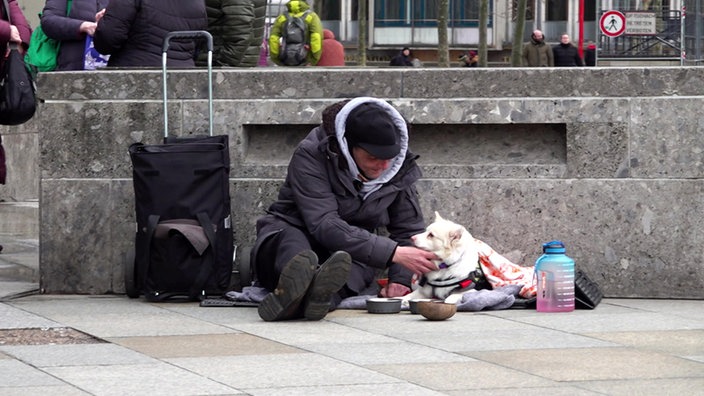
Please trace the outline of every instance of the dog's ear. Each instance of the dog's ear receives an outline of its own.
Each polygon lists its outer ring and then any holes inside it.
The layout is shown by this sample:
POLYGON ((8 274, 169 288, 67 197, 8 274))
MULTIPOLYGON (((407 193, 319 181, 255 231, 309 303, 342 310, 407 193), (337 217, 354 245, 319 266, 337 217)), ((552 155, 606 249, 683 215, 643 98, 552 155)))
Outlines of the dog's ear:
POLYGON ((444 220, 436 210, 435 213, 435 222, 444 220))
POLYGON ((449 234, 450 241, 451 245, 460 240, 463 234, 463 229, 461 226, 456 229, 452 230, 449 234))

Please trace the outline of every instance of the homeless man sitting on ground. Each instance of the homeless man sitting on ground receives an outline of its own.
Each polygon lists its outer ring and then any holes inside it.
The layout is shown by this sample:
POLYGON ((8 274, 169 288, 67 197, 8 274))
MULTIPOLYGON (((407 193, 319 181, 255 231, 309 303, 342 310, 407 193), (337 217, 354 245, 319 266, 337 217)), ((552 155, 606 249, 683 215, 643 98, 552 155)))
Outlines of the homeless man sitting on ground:
POLYGON ((424 220, 417 197, 415 182, 422 176, 414 155, 408 149, 408 125, 398 111, 385 101, 374 98, 361 97, 331 105, 323 111, 323 123, 312 130, 296 149, 289 164, 287 176, 276 201, 257 222, 257 239, 251 255, 258 284, 270 291, 259 306, 259 316, 266 321, 284 320, 304 317, 309 320, 320 320, 343 299, 355 295, 380 294, 387 297, 401 296, 410 291, 411 276, 436 269, 431 260, 437 258, 434 254, 411 246, 410 237, 425 230, 424 220), (375 280, 377 272, 388 268, 389 284, 379 292, 375 280), (378 235, 378 229, 385 229, 388 236, 378 235))

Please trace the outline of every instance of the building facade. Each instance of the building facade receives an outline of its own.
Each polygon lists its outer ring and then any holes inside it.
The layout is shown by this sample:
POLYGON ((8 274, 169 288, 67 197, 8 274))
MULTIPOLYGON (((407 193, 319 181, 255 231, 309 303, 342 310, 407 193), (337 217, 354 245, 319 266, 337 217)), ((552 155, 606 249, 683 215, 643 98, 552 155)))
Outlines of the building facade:
MULTIPOLYGON (((597 23, 600 15, 607 10, 650 10, 660 13, 681 9, 685 0, 527 0, 526 21, 523 36, 526 41, 534 29, 543 30, 547 41, 557 43, 562 33, 568 33, 576 42, 580 39, 597 41, 599 35, 597 23)), ((368 46, 373 49, 402 47, 407 45, 414 48, 437 47, 437 8, 439 0, 368 0, 368 46)), ((477 46, 479 39, 479 11, 482 0, 449 0, 448 36, 450 48, 464 48, 477 46)), ((341 42, 356 43, 358 36, 358 0, 322 0, 321 18, 326 26, 335 32, 341 42)), ((490 49, 501 49, 513 40, 518 0, 488 0, 487 43, 490 49)))

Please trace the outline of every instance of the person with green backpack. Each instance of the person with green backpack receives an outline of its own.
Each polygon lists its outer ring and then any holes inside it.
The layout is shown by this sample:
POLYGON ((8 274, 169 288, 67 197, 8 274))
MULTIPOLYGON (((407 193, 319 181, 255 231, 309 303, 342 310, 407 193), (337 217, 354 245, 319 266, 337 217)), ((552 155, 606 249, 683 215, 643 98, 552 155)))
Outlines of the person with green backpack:
POLYGON ((83 70, 84 66, 85 49, 87 36, 93 36, 97 25, 97 20, 108 4, 108 0, 47 0, 40 18, 40 26, 33 32, 32 43, 26 57, 25 61, 41 72, 52 71, 83 70))

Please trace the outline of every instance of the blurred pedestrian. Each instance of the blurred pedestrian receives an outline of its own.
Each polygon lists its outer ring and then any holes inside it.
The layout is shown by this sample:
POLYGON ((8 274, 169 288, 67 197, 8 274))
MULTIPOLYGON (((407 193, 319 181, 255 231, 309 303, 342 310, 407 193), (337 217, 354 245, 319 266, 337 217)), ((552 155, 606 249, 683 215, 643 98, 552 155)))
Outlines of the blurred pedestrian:
POLYGON ((554 66, 554 62, 553 51, 551 47, 545 43, 543 33, 539 30, 535 30, 531 36, 531 40, 524 45, 522 54, 523 62, 523 66, 532 67, 550 67, 554 66))
POLYGON ((317 65, 322 52, 323 28, 319 17, 310 7, 305 0, 291 0, 286 3, 286 10, 277 17, 273 25, 269 39, 269 52, 271 60, 278 65, 294 66, 317 65), (304 26, 297 28, 298 24, 292 23, 302 18, 304 26))
MULTIPOLYGON (((9 19, 4 6, 0 6, 0 10, 2 11, 2 18, 0 21, 0 45, 4 48, 11 42, 19 43, 22 51, 29 47, 31 35, 31 30, 30 26, 22 12, 19 5, 16 0, 8 0, 9 14, 9 19), (11 18, 12 23, 8 22, 11 18)), ((0 65, 5 57, 0 57, 0 65)))
MULTIPOLYGON (((10 10, 6 10, 4 6, 0 6, 0 15, 3 19, 0 19, 0 46, 4 51, 2 52, 3 56, 0 56, 0 71, 4 63, 5 55, 9 51, 8 44, 12 42, 19 44, 20 51, 26 50, 30 43, 31 33, 31 29, 16 0, 8 0, 7 5, 10 10)), ((0 136, 0 184, 5 184, 6 180, 6 157, 0 136)), ((0 252, 2 247, 0 245, 0 252)))
POLYGON ((569 67, 584 66, 584 63, 579 54, 578 48, 571 43, 569 35, 565 33, 561 37, 561 42, 553 47, 553 53, 555 66, 562 67, 569 67))
POLYGON ((584 62, 586 66, 596 66, 596 50, 597 48, 594 42, 590 41, 589 40, 586 51, 585 52, 584 58, 584 62))
POLYGON ((459 59, 462 67, 477 67, 478 65, 478 61, 479 59, 477 51, 471 50, 466 53, 460 55, 459 59))
MULTIPOLYGON (((208 22, 207 30, 213 37, 213 66, 244 67, 254 67, 258 65, 264 32, 266 0, 205 0, 208 22)), ((197 65, 207 65, 207 51, 200 50, 198 56, 197 65)))
POLYGON ((328 29, 324 29, 323 32, 322 53, 320 59, 317 64, 317 66, 345 66, 345 51, 344 47, 335 37, 334 32, 328 29))
MULTIPOLYGON (((111 55, 107 66, 116 67, 160 67, 162 63, 162 49, 165 37, 169 32, 178 31, 207 30, 207 19, 204 1, 186 2, 179 0, 110 0, 104 14, 98 16, 94 39, 95 49, 102 54, 111 55)), ((193 67, 196 45, 194 40, 175 40, 171 43, 167 56, 167 65, 174 67, 193 67)))
POLYGON ((389 64, 390 66, 407 67, 414 67, 411 51, 409 47, 404 47, 397 55, 392 58, 389 64))
POLYGON ((56 61, 56 71, 75 70, 84 70, 86 38, 94 35, 97 25, 96 19, 100 12, 106 8, 109 0, 71 0, 70 12, 67 12, 68 0, 47 0, 44 7, 40 21, 42 29, 46 36, 61 43, 56 61))

